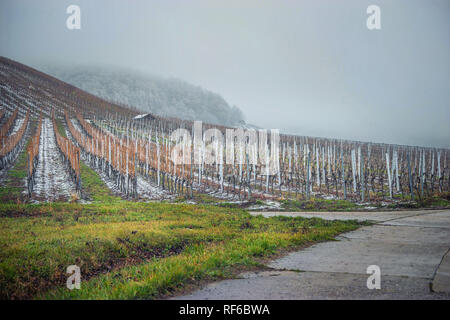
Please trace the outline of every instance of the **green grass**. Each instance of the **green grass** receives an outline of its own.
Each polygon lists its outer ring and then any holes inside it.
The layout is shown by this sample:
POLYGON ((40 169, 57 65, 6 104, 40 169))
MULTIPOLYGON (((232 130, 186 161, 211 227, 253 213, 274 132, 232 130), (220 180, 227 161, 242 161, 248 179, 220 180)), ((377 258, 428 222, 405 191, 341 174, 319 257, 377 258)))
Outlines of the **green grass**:
POLYGON ((26 200, 27 196, 22 193, 25 189, 25 182, 24 180, 27 176, 27 147, 29 143, 30 139, 28 139, 25 144, 22 151, 19 155, 14 164, 13 167, 8 170, 7 175, 0 188, 0 203, 9 203, 22 202, 26 200))
POLYGON ((111 191, 101 179, 97 173, 83 162, 80 162, 80 171, 82 186, 82 190, 83 194, 87 196, 91 200, 99 202, 112 202, 116 201, 120 199, 119 197, 113 195, 111 191))
POLYGON ((56 119, 57 129, 60 135, 64 137, 68 137, 67 136, 64 125, 63 124, 60 120, 61 119, 56 119))
POLYGON ((7 299, 40 298, 84 298, 88 299, 107 298, 131 299, 140 298, 157 298, 193 281, 224 278, 230 275, 234 268, 249 268, 258 265, 260 258, 267 257, 284 248, 291 248, 316 241, 331 239, 335 234, 357 228, 359 224, 354 221, 327 221, 319 219, 254 217, 241 210, 213 206, 116 201, 112 203, 94 203, 90 204, 62 203, 33 205, 13 204, 0 204, 0 298, 7 299), (71 291, 65 287, 67 266, 75 264, 81 268, 83 289, 71 291))
POLYGON ((445 192, 443 193, 437 193, 428 197, 423 198, 415 197, 415 201, 410 201, 410 197, 402 197, 406 201, 395 203, 388 205, 388 208, 393 209, 409 209, 432 208, 450 208, 450 192, 445 192))
POLYGON ((184 195, 178 196, 175 200, 175 202, 194 201, 198 204, 215 204, 220 203, 226 201, 208 194, 200 193, 195 191, 194 193, 193 191, 193 198, 184 195))
POLYGON ((2 203, 6 202, 10 202, 23 201, 24 197, 22 193, 24 189, 24 184, 23 180, 27 177, 27 155, 25 150, 19 156, 14 166, 8 171, 8 175, 3 184, 0 188, 0 200, 2 203))
POLYGON ((309 200, 281 200, 281 203, 283 210, 288 211, 349 211, 354 210, 359 207, 356 203, 346 200, 329 200, 316 198, 312 198, 309 200))

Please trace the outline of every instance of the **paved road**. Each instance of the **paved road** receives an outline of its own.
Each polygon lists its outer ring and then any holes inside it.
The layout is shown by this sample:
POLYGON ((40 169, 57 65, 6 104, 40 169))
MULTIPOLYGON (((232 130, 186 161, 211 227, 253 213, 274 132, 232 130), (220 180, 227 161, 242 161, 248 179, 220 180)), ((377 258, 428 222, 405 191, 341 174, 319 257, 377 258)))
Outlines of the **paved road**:
POLYGON ((450 210, 436 211, 369 212, 329 213, 296 213, 264 212, 252 214, 316 217, 327 219, 352 219, 377 221, 377 223, 336 237, 337 241, 324 242, 293 253, 269 263, 270 271, 250 272, 241 274, 238 279, 226 280, 210 284, 203 288, 187 295, 176 297, 176 299, 358 299, 450 299, 450 210), (366 272, 368 265, 378 265, 381 271, 381 289, 368 290, 367 285, 368 276, 366 272))

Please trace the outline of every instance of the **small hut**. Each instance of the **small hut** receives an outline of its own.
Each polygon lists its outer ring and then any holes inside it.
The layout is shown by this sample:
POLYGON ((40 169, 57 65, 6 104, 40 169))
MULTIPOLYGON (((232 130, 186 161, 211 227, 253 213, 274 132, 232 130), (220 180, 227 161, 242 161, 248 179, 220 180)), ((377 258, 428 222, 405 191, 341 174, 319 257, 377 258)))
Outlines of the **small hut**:
POLYGON ((150 113, 145 113, 147 114, 141 114, 134 117, 133 118, 134 121, 140 121, 151 120, 155 120, 156 118, 155 116, 150 113))

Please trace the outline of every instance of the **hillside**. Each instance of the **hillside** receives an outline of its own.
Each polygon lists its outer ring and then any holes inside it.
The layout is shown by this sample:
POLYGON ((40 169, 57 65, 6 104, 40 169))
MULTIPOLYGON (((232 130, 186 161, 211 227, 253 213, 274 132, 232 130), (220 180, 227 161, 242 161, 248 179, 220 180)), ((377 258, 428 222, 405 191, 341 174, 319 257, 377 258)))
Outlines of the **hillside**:
POLYGON ((181 80, 173 78, 166 78, 113 68, 101 67, 77 67, 43 66, 42 70, 64 81, 90 93, 113 102, 134 107, 144 112, 150 112, 157 115, 168 117, 175 117, 188 120, 201 120, 205 122, 224 125, 236 125, 243 120, 243 115, 240 109, 231 106, 219 95, 181 80))
MULTIPOLYGON (((140 121, 131 120, 138 114, 133 110, 111 103, 41 72, 0 56, 0 228, 0 299, 160 299, 205 281, 230 277, 236 272, 251 270, 275 254, 328 239, 359 226, 358 220, 332 221, 294 217, 264 217, 251 215, 246 210, 307 211, 354 211, 403 208, 449 208, 449 153, 443 149, 408 147, 281 135, 279 149, 274 142, 262 144, 278 163, 278 171, 270 174, 267 159, 248 156, 259 144, 249 144, 246 152, 237 141, 222 148, 215 142, 217 154, 231 152, 237 157, 218 166, 219 156, 212 163, 203 147, 193 151, 202 156, 197 163, 173 162, 172 133, 178 128, 192 129, 192 122, 174 118, 150 117, 140 121), (67 288, 67 266, 78 266, 83 279, 81 291, 67 288)), ((213 125, 223 131, 223 126, 213 125)))

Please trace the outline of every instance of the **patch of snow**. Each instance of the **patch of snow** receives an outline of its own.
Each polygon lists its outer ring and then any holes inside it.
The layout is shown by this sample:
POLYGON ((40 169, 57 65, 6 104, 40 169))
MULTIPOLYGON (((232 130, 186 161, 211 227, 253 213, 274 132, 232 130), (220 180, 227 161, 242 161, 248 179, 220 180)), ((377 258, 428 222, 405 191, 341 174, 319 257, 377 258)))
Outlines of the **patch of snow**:
POLYGON ((12 135, 16 133, 20 128, 22 125, 24 121, 24 118, 21 118, 16 120, 13 128, 10 135, 12 135))
POLYGON ((72 194, 76 193, 76 189, 74 184, 71 180, 66 168, 63 163, 60 156, 60 152, 57 146, 53 130, 53 125, 51 120, 44 117, 42 125, 39 149, 39 161, 36 170, 35 184, 33 189, 32 198, 35 201, 65 201, 69 200, 72 194))
POLYGON ((328 200, 334 200, 338 199, 335 195, 331 195, 332 194, 328 195, 323 195, 323 199, 328 200))
MULTIPOLYGON (((73 118, 71 119, 70 119, 73 125, 77 131, 82 132, 83 132, 81 126, 78 121, 77 119, 73 118)), ((76 143, 76 142, 73 138, 72 141, 76 143)), ((68 133, 68 130, 67 131, 68 133)), ((69 133, 70 135, 70 132, 69 133)))
POLYGON ((175 196, 162 189, 150 182, 146 180, 142 177, 138 175, 137 178, 137 188, 138 196, 145 199, 150 200, 171 199, 175 198, 175 196))
POLYGON ((266 209, 275 210, 273 209, 278 210, 281 208, 281 203, 277 201, 265 200, 267 201, 263 201, 263 204, 254 205, 249 207, 248 210, 268 210, 266 209))

